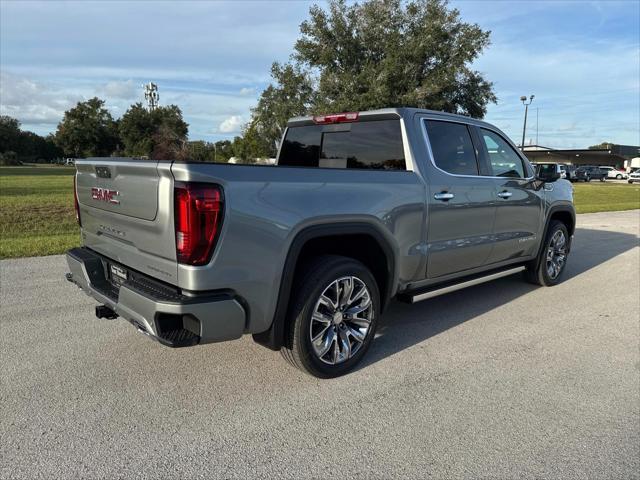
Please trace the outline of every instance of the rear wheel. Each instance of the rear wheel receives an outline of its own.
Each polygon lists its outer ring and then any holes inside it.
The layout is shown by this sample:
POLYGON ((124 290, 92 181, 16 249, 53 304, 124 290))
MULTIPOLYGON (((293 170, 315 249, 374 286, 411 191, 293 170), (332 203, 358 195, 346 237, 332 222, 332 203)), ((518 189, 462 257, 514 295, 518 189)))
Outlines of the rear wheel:
POLYGON ((565 225, 561 222, 556 220, 552 220, 549 226, 541 252, 538 260, 533 262, 527 266, 526 277, 529 282, 543 286, 551 286, 558 283, 566 265, 570 241, 568 231, 565 225))
POLYGON ((378 287, 372 274, 362 263, 346 257, 326 255, 317 258, 305 267, 301 281, 296 289, 288 316, 288 326, 287 337, 281 352, 285 359, 298 368, 314 376, 321 378, 331 378, 346 374, 358 364, 368 349, 375 334, 379 314, 380 302, 378 287))

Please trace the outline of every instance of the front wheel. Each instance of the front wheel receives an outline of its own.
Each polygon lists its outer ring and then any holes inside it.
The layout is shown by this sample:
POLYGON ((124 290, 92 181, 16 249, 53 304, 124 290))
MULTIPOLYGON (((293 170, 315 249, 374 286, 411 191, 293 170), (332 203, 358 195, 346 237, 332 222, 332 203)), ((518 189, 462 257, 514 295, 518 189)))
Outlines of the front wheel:
POLYGON ((527 266, 526 277, 529 282, 543 286, 552 286, 558 283, 566 265, 570 241, 568 231, 565 225, 561 222, 556 220, 551 220, 539 258, 527 266))
POLYGON ((619 175, 616 175, 616 179, 619 180, 623 179, 623 176, 621 174, 617 174, 619 175))
POLYGON ((331 378, 343 375, 352 370, 363 358, 374 337, 380 310, 380 295, 375 279, 367 267, 360 262, 350 258, 330 255, 323 255, 306 265, 301 273, 301 279, 293 296, 287 319, 288 329, 284 347, 280 350, 285 359, 298 368, 314 376, 321 378, 331 378))

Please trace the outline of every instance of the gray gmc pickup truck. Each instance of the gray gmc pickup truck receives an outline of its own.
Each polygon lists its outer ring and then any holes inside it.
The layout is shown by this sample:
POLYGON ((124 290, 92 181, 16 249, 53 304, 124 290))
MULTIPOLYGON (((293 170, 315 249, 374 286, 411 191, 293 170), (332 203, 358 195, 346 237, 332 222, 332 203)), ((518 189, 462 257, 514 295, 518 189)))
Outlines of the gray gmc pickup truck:
POLYGON ((335 377, 350 371, 363 358, 372 341, 382 313, 393 298, 412 303, 521 271, 533 283, 549 286, 558 282, 565 266, 575 226, 571 183, 558 178, 555 168, 534 168, 498 128, 471 118, 427 110, 396 108, 291 119, 283 136, 276 166, 214 164, 117 158, 92 158, 76 161, 75 199, 83 246, 68 251, 68 279, 101 304, 95 310, 98 318, 124 317, 142 332, 167 346, 180 347, 230 340, 250 333, 259 344, 281 352, 292 364, 317 377, 335 377))

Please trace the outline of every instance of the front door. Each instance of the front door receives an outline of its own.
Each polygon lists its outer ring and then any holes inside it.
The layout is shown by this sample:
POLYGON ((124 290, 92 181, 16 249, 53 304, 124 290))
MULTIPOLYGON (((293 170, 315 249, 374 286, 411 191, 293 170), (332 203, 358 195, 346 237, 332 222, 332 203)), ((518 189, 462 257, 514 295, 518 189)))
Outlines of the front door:
POLYGON ((430 160, 427 164, 427 171, 430 187, 428 202, 427 255, 427 278, 437 278, 482 266, 487 262, 492 250, 492 235, 496 204, 496 187, 493 179, 485 175, 478 160, 479 152, 475 149, 472 141, 470 127, 461 122, 436 120, 427 118, 423 120, 423 128, 427 135, 430 160))
POLYGON ((494 230, 494 247, 487 263, 492 263, 534 255, 538 244, 537 236, 541 229, 544 190, 535 187, 538 182, 533 182, 533 172, 511 143, 496 131, 478 127, 477 132, 480 139, 481 158, 485 160, 491 170, 496 191, 496 212, 494 230))

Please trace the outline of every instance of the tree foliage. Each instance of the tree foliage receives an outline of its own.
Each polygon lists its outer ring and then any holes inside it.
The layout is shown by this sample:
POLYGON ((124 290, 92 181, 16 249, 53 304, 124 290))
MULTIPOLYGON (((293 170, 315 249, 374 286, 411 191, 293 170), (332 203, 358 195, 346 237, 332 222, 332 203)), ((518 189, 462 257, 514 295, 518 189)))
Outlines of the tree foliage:
POLYGON ((288 117, 316 113, 366 110, 387 107, 415 107, 446 111, 480 118, 484 116, 488 104, 496 100, 491 83, 471 67, 472 63, 489 44, 490 31, 484 31, 477 25, 463 22, 457 9, 449 9, 447 0, 370 0, 359 3, 348 3, 344 0, 330 0, 327 9, 315 5, 310 8, 309 17, 301 25, 291 62, 284 65, 275 63, 272 68, 273 82, 263 91, 246 132, 254 132, 261 137, 260 144, 268 147, 263 153, 274 153, 273 144, 278 141, 288 117))
POLYGON ((124 148, 124 154, 130 156, 146 156, 156 158, 163 156, 170 155, 172 151, 182 148, 182 144, 186 141, 188 132, 188 125, 183 119, 181 109, 174 105, 158 107, 151 111, 147 109, 140 103, 136 103, 127 110, 120 120, 118 129, 121 142, 124 148))
POLYGON ((591 150, 604 149, 611 149, 612 142, 603 142, 602 143, 595 145, 590 146, 587 148, 591 150))
POLYGON ((55 136, 56 144, 68 155, 76 157, 109 156, 116 148, 118 139, 116 124, 109 111, 105 107, 105 101, 95 97, 87 101, 80 102, 73 108, 65 112, 63 119, 58 126, 55 136))
POLYGON ((20 122, 16 119, 8 116, 0 116, 0 152, 3 164, 16 164, 20 161, 27 162, 50 161, 63 155, 62 150, 55 145, 53 135, 43 137, 32 132, 21 130, 20 122))

